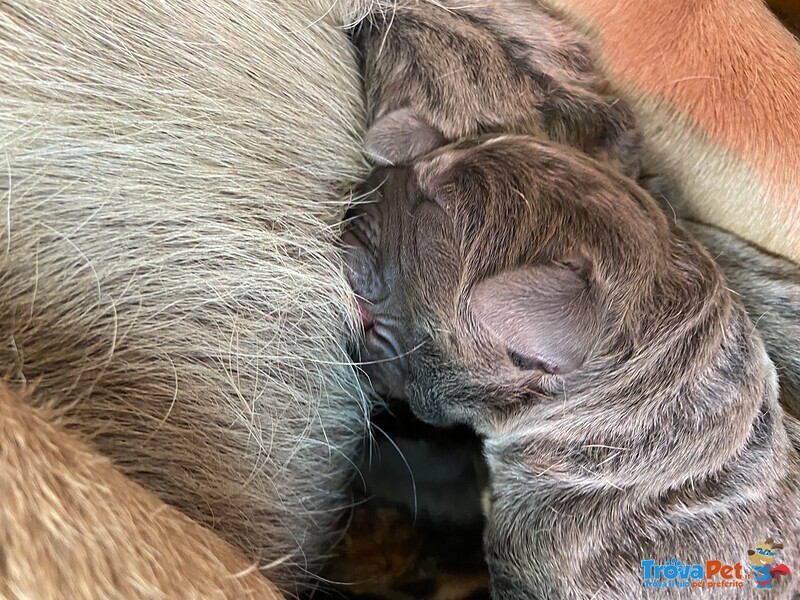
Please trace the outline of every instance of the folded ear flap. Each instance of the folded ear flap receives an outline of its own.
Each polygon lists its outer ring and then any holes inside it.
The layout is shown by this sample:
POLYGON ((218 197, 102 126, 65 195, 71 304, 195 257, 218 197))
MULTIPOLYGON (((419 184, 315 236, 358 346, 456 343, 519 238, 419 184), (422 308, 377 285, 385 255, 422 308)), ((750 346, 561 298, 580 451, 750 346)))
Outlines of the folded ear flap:
POLYGON ((391 112, 377 119, 369 129, 366 134, 364 142, 364 152, 370 160, 380 165, 392 165, 407 164, 419 157, 447 143, 446 139, 443 134, 417 117, 411 109, 403 108, 391 112))
POLYGON ((551 264, 524 267, 488 278, 476 286, 470 297, 470 308, 478 323, 487 329, 499 342, 503 343, 517 366, 523 369, 540 369, 550 373, 567 373, 580 367, 597 342, 599 333, 597 308, 585 272, 564 266, 551 264))

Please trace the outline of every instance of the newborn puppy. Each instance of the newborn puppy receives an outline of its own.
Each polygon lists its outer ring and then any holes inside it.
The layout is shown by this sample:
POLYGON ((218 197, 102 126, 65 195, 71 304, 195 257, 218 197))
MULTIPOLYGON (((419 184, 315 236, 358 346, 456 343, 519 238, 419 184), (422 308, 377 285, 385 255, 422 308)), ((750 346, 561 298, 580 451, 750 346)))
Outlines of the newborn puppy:
MULTIPOLYGON (((624 101, 607 94, 607 85, 593 62, 592 49, 586 37, 535 3, 519 0, 504 0, 484 7, 465 0, 446 0, 435 3, 400 1, 385 15, 376 10, 360 24, 356 37, 362 51, 367 100, 374 122, 365 136, 365 154, 379 164, 405 164, 446 143, 487 132, 528 133, 574 147, 609 162, 631 177, 639 175, 641 138, 632 111, 624 101)), ((800 267, 766 254, 725 232, 684 221, 690 232, 703 242, 720 265, 764 337, 767 348, 781 375, 781 402, 795 417, 800 414, 800 267)), ((639 183, 658 197, 665 196, 669 216, 686 213, 680 185, 662 173, 647 173, 639 183)))
MULTIPOLYGON (((737 598, 760 597, 748 571, 747 550, 771 537, 786 544, 778 559, 793 569, 800 564, 800 458, 800 426, 779 407, 775 371, 750 320, 704 247, 667 219, 652 198, 613 169, 574 150, 529 137, 508 135, 450 145, 423 157, 410 166, 378 169, 367 183, 373 201, 355 209, 345 238, 350 280, 360 300, 365 329, 361 358, 377 392, 407 399, 416 416, 433 425, 468 424, 482 435, 491 476, 492 506, 485 537, 494 598, 634 598, 660 594, 662 584, 683 597, 718 597, 717 587, 737 587, 737 598), (661 566, 674 559, 692 567, 682 580, 667 579, 661 566)), ((796 575, 775 580, 772 597, 790 598, 800 590, 796 575)))

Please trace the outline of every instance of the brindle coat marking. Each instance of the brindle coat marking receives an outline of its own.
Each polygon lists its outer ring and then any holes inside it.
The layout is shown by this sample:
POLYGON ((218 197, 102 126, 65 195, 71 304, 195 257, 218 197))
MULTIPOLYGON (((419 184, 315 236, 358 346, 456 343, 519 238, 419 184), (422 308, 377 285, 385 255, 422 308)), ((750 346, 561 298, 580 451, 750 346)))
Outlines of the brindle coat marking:
MULTIPOLYGON (((498 48, 473 53, 473 75, 451 79, 449 94, 442 93, 448 44, 466 48, 475 19, 462 13, 419 28, 396 15, 391 29, 365 42, 368 88, 377 120, 365 143, 368 154, 384 163, 413 163, 413 167, 379 170, 367 184, 377 202, 358 209, 348 234, 350 274, 367 326, 362 358, 377 361, 366 368, 378 392, 407 398, 418 417, 435 424, 467 423, 483 434, 492 475, 493 510, 485 539, 496 598, 643 597, 640 560, 703 562, 709 558, 744 563, 749 540, 798 538, 799 425, 778 404, 775 371, 749 318, 704 247, 665 217, 650 196, 615 170, 563 146, 530 137, 510 136, 468 141, 413 160, 447 140, 504 128, 529 131, 604 158, 630 155, 610 140, 636 139, 627 135, 605 136, 571 116, 576 132, 569 140, 547 125, 564 117, 540 99, 535 69, 546 71, 555 51, 533 35, 529 40, 543 58, 524 71, 515 61, 490 60, 498 48), (489 110, 480 76, 499 82, 489 110), (406 57, 429 56, 433 66, 406 57), (521 70, 534 84, 519 84, 521 70), (443 109, 442 97, 457 99, 443 109)), ((597 94, 603 85, 596 79, 560 104, 563 114, 581 113, 587 89, 597 94)), ((484 23, 483 44, 503 47, 508 30, 484 23)), ((796 299, 789 294, 785 319, 776 321, 777 339, 785 339, 796 299)), ((733 276, 748 285, 760 274, 732 267, 733 276)), ((732 248, 723 234, 699 231, 713 243, 732 248)), ((774 591, 789 598, 797 586, 789 579, 774 591)), ((762 291, 750 307, 770 306, 772 297, 762 291)), ((796 564, 799 552, 789 546, 780 560, 796 564)), ((755 595, 752 586, 737 595, 755 595)), ((781 272, 797 275, 790 264, 781 272)))
MULTIPOLYGON (((442 144, 489 131, 511 131, 529 133, 576 147, 600 158, 609 158, 629 176, 639 175, 641 139, 628 103, 608 94, 608 86, 594 64, 589 40, 543 9, 528 2, 508 1, 474 9, 468 2, 450 1, 440 7, 401 2, 389 17, 375 11, 361 25, 357 37, 363 53, 368 105, 374 120, 365 138, 365 153, 380 164, 405 164, 442 144)), ((732 287, 739 292, 752 319, 756 322, 781 376, 781 402, 795 417, 800 417, 800 270, 795 263, 769 255, 726 232, 685 221, 693 235, 703 242, 723 268, 732 287)), ((659 173, 656 193, 663 194, 662 183, 668 181, 669 215, 686 216, 695 212, 682 180, 659 173)), ((652 188, 652 173, 647 173, 646 188, 652 188)))
POLYGON ((389 18, 373 12, 360 26, 357 39, 363 51, 368 104, 375 121, 365 137, 365 150, 372 159, 384 164, 399 164, 447 142, 489 131, 533 132, 573 146, 597 156, 609 156, 631 175, 638 172, 639 133, 633 128, 634 115, 626 103, 604 93, 604 82, 593 67, 588 40, 529 1, 508 0, 488 6, 474 7, 472 2, 449 1, 444 8, 423 4, 400 4, 389 18))

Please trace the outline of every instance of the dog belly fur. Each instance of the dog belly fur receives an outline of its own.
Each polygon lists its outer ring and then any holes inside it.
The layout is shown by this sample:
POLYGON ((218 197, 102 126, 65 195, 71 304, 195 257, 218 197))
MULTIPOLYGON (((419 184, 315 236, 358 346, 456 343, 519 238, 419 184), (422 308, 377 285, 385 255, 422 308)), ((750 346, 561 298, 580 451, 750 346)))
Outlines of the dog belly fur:
MULTIPOLYGON (((345 207, 344 186, 364 176, 359 137, 364 118, 354 55, 336 16, 312 2, 238 2, 61 0, 5 3, 0 8, 0 136, 3 140, 0 204, 0 357, 7 382, 34 385, 30 402, 43 406, 137 482, 189 516, 216 531, 251 560, 273 565, 266 573, 279 586, 287 590, 331 548, 337 521, 349 500, 346 489, 367 422, 365 402, 344 349, 353 329, 354 304, 332 242, 345 207)), ((23 495, 43 494, 33 479, 23 495)))

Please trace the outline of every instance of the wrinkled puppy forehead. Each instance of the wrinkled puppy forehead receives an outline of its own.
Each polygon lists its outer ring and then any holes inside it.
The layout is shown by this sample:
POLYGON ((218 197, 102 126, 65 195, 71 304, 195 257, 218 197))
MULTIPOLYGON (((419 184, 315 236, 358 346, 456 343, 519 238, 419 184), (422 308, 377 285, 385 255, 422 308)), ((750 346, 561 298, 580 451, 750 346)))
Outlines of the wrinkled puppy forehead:
POLYGON ((480 277, 525 264, 552 262, 589 265, 593 274, 605 280, 629 277, 646 264, 670 260, 666 248, 671 235, 667 220, 655 201, 619 171, 576 150, 530 136, 500 135, 462 142, 439 149, 417 160, 413 167, 414 177, 420 193, 442 207, 452 220, 470 274, 480 277))
POLYGON ((571 190, 576 191, 582 189, 588 183, 601 183, 605 179, 601 165, 580 152, 533 136, 517 135, 493 135, 463 141, 439 148, 419 158, 414 165, 414 171, 422 189, 430 194, 443 186, 451 186, 459 192, 469 191, 469 186, 482 186, 498 193, 523 188, 538 196, 571 190))
POLYGON ((439 204, 459 226, 466 242, 482 247, 504 245, 514 249, 530 251, 537 245, 553 239, 566 223, 592 219, 594 195, 609 198, 620 194, 606 177, 576 152, 527 136, 495 136, 446 146, 423 157, 414 164, 414 174, 420 193, 439 204))

